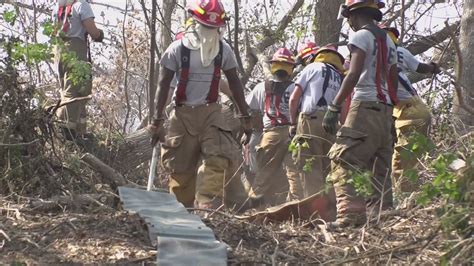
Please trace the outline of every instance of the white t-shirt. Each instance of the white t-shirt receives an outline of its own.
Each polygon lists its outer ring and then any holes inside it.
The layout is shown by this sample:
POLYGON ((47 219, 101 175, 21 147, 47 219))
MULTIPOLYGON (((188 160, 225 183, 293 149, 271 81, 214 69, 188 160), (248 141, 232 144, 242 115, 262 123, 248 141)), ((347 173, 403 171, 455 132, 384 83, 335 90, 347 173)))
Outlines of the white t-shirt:
MULTIPOLYGON (((263 122, 264 128, 269 128, 273 126, 272 121, 268 115, 266 115, 265 104, 266 95, 265 90, 265 81, 257 84, 254 88, 246 97, 246 101, 249 106, 252 110, 257 110, 263 114, 263 122)), ((295 84, 291 83, 282 94, 280 106, 280 112, 286 119, 289 123, 290 119, 289 104, 289 99, 295 88, 295 84)), ((277 97, 273 97, 268 112, 271 117, 276 117, 275 98, 277 97)))
POLYGON ((314 62, 305 67, 297 77, 295 83, 303 89, 303 94, 301 100, 301 113, 310 114, 316 111, 325 110, 327 106, 318 106, 318 103, 322 96, 325 78, 329 73, 329 82, 324 97, 326 104, 331 103, 339 91, 342 81, 342 75, 331 66, 320 62, 314 62))
MULTIPOLYGON (((72 5, 71 14, 67 19, 70 25, 68 31, 64 33, 66 37, 73 38, 79 38, 85 41, 85 35, 86 31, 82 24, 82 20, 83 21, 90 18, 94 18, 94 14, 92 10, 91 5, 85 0, 79 0, 72 5)), ((63 21, 58 21, 58 14, 59 6, 57 3, 52 10, 53 21, 58 22, 61 29, 63 21)), ((64 13, 67 11, 63 11, 64 13)))
MULTIPOLYGON (((186 100, 182 102, 182 104, 192 106, 202 105, 208 103, 206 101, 210 88, 211 82, 214 76, 214 63, 207 67, 202 67, 200 50, 190 50, 190 65, 188 82, 186 88, 186 100)), ((177 78, 179 80, 181 68, 181 40, 176 40, 170 45, 164 53, 161 59, 160 64, 170 70, 174 71, 177 78)), ((221 70, 226 71, 237 67, 237 63, 233 52, 229 45, 223 40, 223 44, 222 63, 221 70)), ((175 96, 177 91, 175 90, 175 96)))
POLYGON ((406 49, 402 47, 397 47, 398 64, 399 76, 399 83, 397 94, 398 100, 406 100, 412 98, 418 92, 416 92, 406 74, 411 71, 416 72, 417 69, 420 63, 417 58, 406 49), (410 88, 406 88, 407 85, 410 88))
MULTIPOLYGON (((354 90, 353 100, 368 101, 380 101, 377 95, 376 77, 377 61, 376 38, 369 30, 363 29, 351 35, 350 34, 348 47, 350 51, 354 46, 364 51, 366 55, 363 70, 358 82, 354 90)), ((396 47, 392 40, 387 36, 386 40, 388 51, 388 57, 389 70, 392 65, 397 64, 397 58, 396 47)), ((385 73, 382 73, 382 91, 384 94, 388 104, 392 104, 391 100, 388 93, 388 88, 385 77, 385 73)))

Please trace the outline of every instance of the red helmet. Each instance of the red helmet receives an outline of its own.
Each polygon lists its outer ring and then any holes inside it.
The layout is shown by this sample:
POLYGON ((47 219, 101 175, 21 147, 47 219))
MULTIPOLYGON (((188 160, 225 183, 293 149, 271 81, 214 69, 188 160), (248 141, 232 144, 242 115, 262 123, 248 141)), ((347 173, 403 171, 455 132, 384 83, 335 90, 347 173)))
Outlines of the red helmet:
POLYGON ((195 20, 202 24, 207 26, 216 28, 225 26, 226 16, 224 8, 220 0, 191 0, 188 6, 188 10, 195 20))
POLYGON ((281 62, 290 64, 295 65, 295 61, 291 52, 286 48, 279 48, 273 56, 271 60, 270 61, 271 63, 276 62, 281 62))
POLYGON ((383 15, 380 9, 384 8, 385 4, 383 0, 347 0, 344 2, 346 3, 341 6, 340 15, 347 18, 349 17, 349 13, 354 10, 361 8, 370 8, 375 9, 376 13, 374 17, 375 20, 379 21, 381 20, 383 15))
POLYGON ((341 62, 341 64, 344 64, 345 62, 345 58, 338 52, 336 47, 332 45, 327 45, 322 47, 316 52, 315 56, 318 56, 320 53, 325 52, 330 52, 336 54, 339 58, 341 62))
POLYGON ((319 48, 314 42, 307 42, 299 51, 297 57, 302 59, 303 60, 307 59, 308 57, 313 56, 315 55, 319 48))

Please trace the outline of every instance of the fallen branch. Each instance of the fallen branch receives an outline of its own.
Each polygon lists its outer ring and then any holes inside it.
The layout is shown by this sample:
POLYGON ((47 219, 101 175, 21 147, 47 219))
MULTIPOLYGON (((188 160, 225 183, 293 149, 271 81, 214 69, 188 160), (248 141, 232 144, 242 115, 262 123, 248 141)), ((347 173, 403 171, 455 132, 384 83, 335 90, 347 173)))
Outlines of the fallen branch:
POLYGON ((0 230, 0 234, 4 236, 4 237, 7 241, 11 242, 11 238, 2 230, 0 230))
POLYGON ((428 241, 428 243, 432 241, 439 231, 437 229, 435 232, 424 238, 409 242, 409 243, 381 251, 377 252, 367 252, 359 256, 357 256, 343 260, 340 261, 335 259, 324 262, 324 264, 343 264, 358 261, 365 259, 379 256, 387 254, 391 254, 395 252, 400 252, 412 250, 419 248, 423 248, 424 247, 419 244, 423 241, 428 241))
POLYGON ((11 147, 24 146, 28 146, 36 143, 40 141, 39 139, 35 139, 35 140, 29 142, 23 143, 7 143, 9 144, 0 143, 0 147, 11 147))
POLYGON ((83 161, 96 171, 100 173, 103 177, 112 182, 115 187, 120 186, 126 185, 128 182, 119 172, 109 166, 93 155, 89 153, 85 153, 81 158, 82 162, 83 161))
POLYGON ((77 208, 93 204, 97 204, 102 207, 105 205, 101 201, 105 196, 106 201, 113 202, 107 196, 99 194, 79 194, 81 195, 64 196, 60 196, 54 197, 48 200, 38 200, 31 202, 29 211, 50 211, 58 208, 64 206, 73 206, 77 208), (100 204, 97 203, 100 202, 100 204))

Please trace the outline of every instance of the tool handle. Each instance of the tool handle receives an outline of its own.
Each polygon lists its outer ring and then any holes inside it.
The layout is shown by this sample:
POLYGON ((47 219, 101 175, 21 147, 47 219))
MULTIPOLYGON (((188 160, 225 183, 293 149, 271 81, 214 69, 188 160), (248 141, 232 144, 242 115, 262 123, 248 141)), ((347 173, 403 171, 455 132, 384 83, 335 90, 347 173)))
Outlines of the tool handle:
POLYGON ((157 150, 156 145, 153 149, 152 158, 149 171, 148 182, 147 187, 147 191, 151 191, 155 177, 156 173, 157 157, 157 150))

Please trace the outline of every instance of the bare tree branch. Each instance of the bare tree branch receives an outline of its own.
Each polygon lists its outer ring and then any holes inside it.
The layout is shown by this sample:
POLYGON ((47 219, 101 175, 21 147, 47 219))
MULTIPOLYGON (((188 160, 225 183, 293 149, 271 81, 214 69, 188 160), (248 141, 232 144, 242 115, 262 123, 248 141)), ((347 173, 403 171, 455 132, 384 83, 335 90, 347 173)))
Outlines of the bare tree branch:
POLYGON ((154 108, 154 99, 156 88, 155 77, 154 79, 155 71, 155 58, 156 42, 156 22, 157 4, 157 0, 152 0, 152 7, 150 31, 151 31, 150 42, 150 51, 149 74, 149 104, 148 102, 149 112, 148 121, 150 124, 153 116, 154 108))
POLYGON ((238 0, 234 0, 234 46, 234 53, 236 57, 238 65, 239 72, 244 75, 244 69, 241 56, 240 54, 239 45, 239 18, 239 5, 238 0))
POLYGON ((263 54, 266 48, 276 43, 278 39, 283 33, 298 11, 302 6, 304 4, 304 0, 298 0, 279 22, 275 31, 268 30, 262 40, 257 44, 255 49, 249 49, 247 52, 247 61, 248 63, 245 69, 244 75, 242 79, 243 86, 247 83, 254 68, 258 62, 259 58, 263 63, 262 56, 257 56, 263 54))
POLYGON ((417 55, 422 53, 426 51, 450 37, 450 32, 457 32, 457 30, 460 24, 459 20, 458 22, 455 23, 449 26, 447 26, 441 30, 429 36, 427 36, 423 37, 418 40, 411 43, 406 47, 412 54, 417 55))

